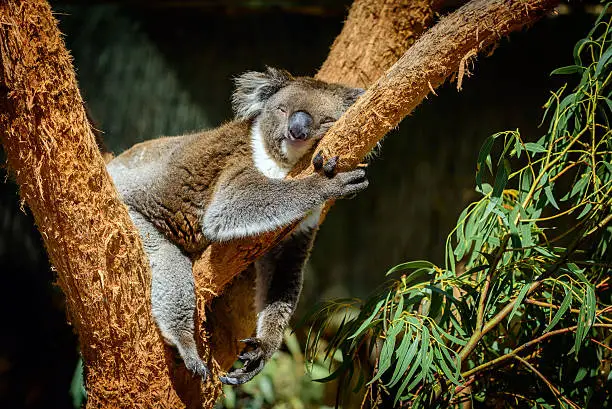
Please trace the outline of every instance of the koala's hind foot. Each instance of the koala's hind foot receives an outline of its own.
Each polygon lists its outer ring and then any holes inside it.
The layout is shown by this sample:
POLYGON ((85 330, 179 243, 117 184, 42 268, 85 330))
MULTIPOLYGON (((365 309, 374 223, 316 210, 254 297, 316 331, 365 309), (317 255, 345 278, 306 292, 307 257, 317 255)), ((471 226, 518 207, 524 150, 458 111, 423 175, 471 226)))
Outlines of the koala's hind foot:
POLYGON ((243 353, 237 358, 244 363, 243 367, 234 370, 220 377, 220 381, 225 384, 229 384, 234 385, 243 384, 249 381, 261 371, 265 365, 267 358, 275 351, 269 351, 264 342, 258 338, 248 338, 241 341, 254 349, 243 353))
POLYGON ((210 374, 209 370, 204 362, 202 361, 197 352, 196 344, 192 334, 188 333, 181 337, 181 340, 174 345, 177 349, 180 356, 184 362, 186 368, 195 376, 200 376, 204 382, 210 374))

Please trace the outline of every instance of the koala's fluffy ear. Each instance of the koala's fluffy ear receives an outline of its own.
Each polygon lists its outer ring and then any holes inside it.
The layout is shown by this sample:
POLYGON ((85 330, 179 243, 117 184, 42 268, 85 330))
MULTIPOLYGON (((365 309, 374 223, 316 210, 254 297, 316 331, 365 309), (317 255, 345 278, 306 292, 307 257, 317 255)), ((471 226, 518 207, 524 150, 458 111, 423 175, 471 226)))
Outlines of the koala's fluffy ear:
POLYGON ((347 91, 345 96, 345 100, 347 105, 348 106, 352 105, 357 99, 360 96, 364 93, 365 93, 365 89, 361 88, 348 88, 347 86, 347 91))
POLYGON ((236 88, 232 96, 232 106, 237 118, 247 119, 251 119, 260 114, 266 100, 294 79, 287 71, 273 68, 268 66, 266 72, 258 72, 252 71, 244 73, 235 79, 236 88))

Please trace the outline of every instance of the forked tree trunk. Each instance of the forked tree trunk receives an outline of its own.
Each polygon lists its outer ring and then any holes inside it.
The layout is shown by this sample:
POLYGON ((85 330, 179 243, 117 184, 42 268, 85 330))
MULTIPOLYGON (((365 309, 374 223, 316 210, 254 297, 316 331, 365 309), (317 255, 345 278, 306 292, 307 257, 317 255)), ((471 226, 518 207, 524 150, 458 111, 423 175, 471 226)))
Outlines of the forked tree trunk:
MULTIPOLYGON (((32 211, 52 262, 58 273, 58 282, 65 294, 70 319, 78 333, 85 362, 89 407, 155 407, 212 406, 220 391, 218 382, 207 382, 201 390, 197 381, 186 377, 181 367, 175 371, 172 357, 164 348, 150 315, 150 271, 138 236, 110 180, 86 119, 71 62, 48 4, 42 0, 0 1, 0 137, 24 199, 32 211)), ((557 2, 552 0, 485 1, 475 0, 441 22, 417 42, 360 100, 332 129, 322 142, 321 148, 328 154, 340 154, 345 167, 354 166, 382 136, 426 96, 429 91, 462 67, 468 58, 500 37, 533 21, 557 2)), ((353 40, 344 43, 341 37, 319 75, 323 79, 339 82, 349 78, 347 72, 358 73, 349 82, 365 84, 378 77, 403 51, 394 34, 406 31, 389 29, 397 21, 389 18, 387 1, 358 0, 352 9, 343 35, 353 40), (377 33, 375 20, 384 34, 377 41, 389 40, 390 47, 366 48, 370 37, 348 33, 348 28, 367 24, 371 33, 377 33), (343 64, 341 50, 369 49, 369 58, 343 64), (360 22, 367 14, 358 13, 359 7, 364 7, 381 18, 360 22), (363 40, 363 47, 352 48, 363 40), (395 50, 380 58, 389 49, 395 50)), ((194 267, 198 288, 199 311, 237 275, 281 235, 276 232, 259 238, 209 247, 194 267)), ((426 10, 428 1, 396 0, 397 11, 410 13, 410 9, 426 10)), ((224 324, 243 326, 237 313, 250 309, 248 303, 239 306, 229 293, 227 300, 236 309, 224 324)), ((215 358, 224 362, 235 353, 225 348, 227 340, 213 340, 215 358)), ((248 280, 243 279, 228 291, 240 292, 249 286, 248 280)), ((311 172, 305 164, 294 174, 311 172)), ((414 26, 425 21, 419 13, 414 26)), ((203 353, 210 347, 207 341, 203 353)))

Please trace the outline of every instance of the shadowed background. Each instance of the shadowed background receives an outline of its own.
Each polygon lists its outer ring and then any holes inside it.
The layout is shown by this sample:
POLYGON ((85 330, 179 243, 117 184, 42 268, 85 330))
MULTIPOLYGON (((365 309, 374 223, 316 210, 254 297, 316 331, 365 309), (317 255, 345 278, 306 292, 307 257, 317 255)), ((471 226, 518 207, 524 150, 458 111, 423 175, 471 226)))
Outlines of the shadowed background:
MULTIPOLYGON (((370 168, 370 188, 354 200, 338 202, 320 230, 305 280, 305 286, 297 317, 318 301, 332 297, 363 297, 383 281, 386 269, 409 259, 443 260, 444 240, 460 211, 474 197, 473 184, 476 156, 485 137, 500 130, 519 128, 532 141, 543 133, 537 128, 548 92, 563 82, 548 75, 555 67, 571 64, 571 47, 590 27, 595 17, 579 6, 565 14, 545 19, 529 30, 502 41, 491 57, 476 62, 472 78, 463 81, 464 90, 458 94, 453 83, 441 88, 388 136, 370 168)), ((233 1, 231 7, 211 2, 195 8, 194 3, 133 2, 123 8, 116 4, 77 5, 55 2, 53 6, 74 57, 80 86, 97 128, 103 131, 106 147, 116 153, 144 139, 214 127, 231 117, 230 98, 233 77, 245 71, 262 69, 267 65, 284 68, 298 75, 313 75, 326 56, 333 39, 340 32, 349 2, 286 2, 266 3, 233 1)), ((76 338, 66 320, 61 292, 52 285, 54 278, 30 213, 21 211, 16 185, 9 179, 0 186, 0 261, 5 293, 0 299, 3 326, 0 332, 0 408, 25 407, 66 408, 73 407, 68 392, 78 357, 76 338)))

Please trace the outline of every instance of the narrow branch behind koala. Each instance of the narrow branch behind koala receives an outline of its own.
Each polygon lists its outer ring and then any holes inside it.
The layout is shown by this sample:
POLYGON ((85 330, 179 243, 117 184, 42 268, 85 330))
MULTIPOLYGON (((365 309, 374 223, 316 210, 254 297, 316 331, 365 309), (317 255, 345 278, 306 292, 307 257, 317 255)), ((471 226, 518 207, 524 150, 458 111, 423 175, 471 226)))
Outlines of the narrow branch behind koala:
MULTIPOLYGON (((536 21, 557 4, 559 0, 473 0, 446 17, 423 35, 345 114, 329 131, 318 146, 317 151, 323 151, 326 157, 340 155, 340 167, 345 170, 352 168, 359 164, 377 143, 424 99, 434 88, 439 86, 453 73, 460 70, 465 61, 464 56, 474 54, 494 44, 502 37, 536 21)), ((254 238, 211 245, 195 263, 194 273, 199 287, 204 286, 216 293, 220 293, 224 285, 248 266, 251 262, 285 234, 285 232, 274 232, 254 238)), ((302 177, 314 172, 311 162, 312 158, 307 157, 290 174, 295 177, 302 177)), ((325 80, 342 80, 326 76, 325 80)), ((200 304, 206 301, 198 297, 200 304)))

